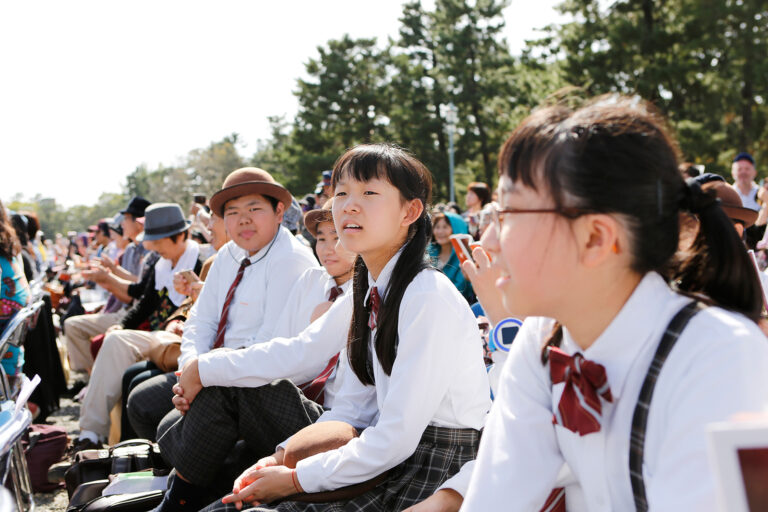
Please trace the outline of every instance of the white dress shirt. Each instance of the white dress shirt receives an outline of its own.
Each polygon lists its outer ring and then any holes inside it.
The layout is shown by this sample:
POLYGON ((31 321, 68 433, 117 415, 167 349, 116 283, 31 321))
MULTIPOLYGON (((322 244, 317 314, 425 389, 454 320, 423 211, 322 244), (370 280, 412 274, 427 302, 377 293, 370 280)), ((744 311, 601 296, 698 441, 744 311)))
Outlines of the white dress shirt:
POLYGON ((732 187, 737 191, 743 203, 743 207, 757 211, 761 209, 760 205, 757 201, 757 192, 759 191, 759 187, 756 183, 752 182, 750 189, 747 194, 743 194, 741 190, 735 182, 732 187))
MULTIPOLYGON (((270 340, 293 286, 306 269, 318 265, 310 250, 297 241, 289 231, 280 227, 273 244, 266 246, 249 258, 251 263, 245 270, 243 277, 237 288, 229 309, 223 347, 240 348, 270 340)), ((179 360, 179 369, 191 359, 210 350, 214 344, 221 315, 227 293, 236 276, 243 258, 248 257, 247 252, 231 241, 220 249, 210 269, 202 290, 185 323, 179 360)))
POLYGON ((199 254, 199 246, 197 242, 187 239, 185 245, 185 250, 174 266, 172 261, 166 258, 161 258, 156 264, 154 269, 155 275, 155 290, 159 291, 165 288, 169 298, 176 307, 179 307, 186 298, 186 296, 177 292, 173 284, 174 274, 182 270, 193 270, 198 260, 199 254))
MULTIPOLYGON (((283 313, 274 330, 275 342, 253 345, 248 349, 233 351, 216 351, 201 355, 198 363, 201 382, 204 386, 259 387, 280 378, 288 378, 298 385, 305 383, 316 377, 326 368, 331 357, 343 349, 351 317, 343 314, 336 317, 338 325, 329 345, 337 348, 330 357, 312 359, 314 352, 301 350, 309 335, 299 337, 309 325, 312 313, 318 305, 328 300, 331 289, 336 286, 336 282, 322 266, 305 270, 283 306, 283 313), (293 341, 280 338, 296 337, 293 341)), ((324 406, 328 408, 332 407, 334 397, 341 380, 335 370, 326 382, 324 406)), ((341 286, 344 293, 335 300, 340 303, 346 295, 353 281, 349 280, 341 286)))
MULTIPOLYGON (((407 287, 399 309, 398 348, 391 375, 386 375, 377 358, 371 341, 375 386, 364 386, 351 369, 346 372, 332 409, 324 413, 317 421, 344 421, 364 430, 360 436, 341 448, 307 458, 297 464, 297 476, 304 490, 314 492, 334 489, 367 480, 402 462, 412 455, 427 425, 456 428, 481 429, 490 404, 490 391, 482 355, 482 344, 475 319, 466 301, 447 277, 438 271, 428 269, 419 273, 407 287)), ((375 286, 384 299, 390 277, 399 256, 395 255, 386 265, 376 281, 369 274, 369 286, 375 286)), ((351 305, 348 299, 337 306, 351 305)))
MULTIPOLYGON (((529 318, 518 335, 502 373, 499 393, 491 409, 463 511, 538 511, 553 487, 563 463, 567 462, 583 493, 583 505, 568 510, 613 511, 635 510, 628 466, 631 423, 639 392, 659 342, 671 318, 691 299, 672 292, 660 276, 653 272, 646 275, 613 321, 587 350, 580 350, 564 328, 562 349, 569 354, 582 351, 584 357, 605 367, 614 402, 602 401, 602 429, 584 437, 551 422, 565 384, 552 385, 548 366, 541 365, 541 348, 552 329, 553 319, 529 318)), ((715 482, 707 460, 705 426, 712 422, 724 420, 741 411, 763 411, 768 387, 768 341, 754 323, 739 315, 711 306, 694 317, 682 333, 660 372, 651 403, 645 439, 644 478, 650 511, 715 509, 715 482)))

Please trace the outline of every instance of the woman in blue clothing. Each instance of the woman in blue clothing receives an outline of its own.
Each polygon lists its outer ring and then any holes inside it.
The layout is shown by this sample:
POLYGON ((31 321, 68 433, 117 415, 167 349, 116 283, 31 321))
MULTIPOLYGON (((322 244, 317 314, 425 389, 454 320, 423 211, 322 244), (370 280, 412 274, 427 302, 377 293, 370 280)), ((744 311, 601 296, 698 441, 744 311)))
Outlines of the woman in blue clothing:
POLYGON ((450 235, 455 234, 468 234, 468 226, 465 220, 459 215, 446 211, 432 215, 432 242, 428 249, 428 254, 432 264, 446 275, 470 304, 475 303, 475 295, 470 282, 464 275, 460 267, 460 262, 450 241, 450 235))
MULTIPOLYGON (((29 299, 29 286, 19 257, 20 245, 15 231, 10 223, 4 206, 0 201, 0 334, 16 313, 26 305, 29 299)), ((23 363, 21 348, 11 346, 3 353, 0 362, 6 374, 10 376, 17 375, 23 363)))

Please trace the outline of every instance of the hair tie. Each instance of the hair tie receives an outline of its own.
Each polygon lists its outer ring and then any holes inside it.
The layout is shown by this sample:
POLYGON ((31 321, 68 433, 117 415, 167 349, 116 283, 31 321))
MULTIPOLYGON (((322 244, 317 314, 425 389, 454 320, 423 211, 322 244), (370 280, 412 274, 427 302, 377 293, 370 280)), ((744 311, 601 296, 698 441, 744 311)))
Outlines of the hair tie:
POLYGON ((688 178, 685 183, 684 194, 679 207, 694 214, 699 214, 710 208, 719 204, 720 202, 714 191, 703 191, 698 181, 694 178, 688 178))

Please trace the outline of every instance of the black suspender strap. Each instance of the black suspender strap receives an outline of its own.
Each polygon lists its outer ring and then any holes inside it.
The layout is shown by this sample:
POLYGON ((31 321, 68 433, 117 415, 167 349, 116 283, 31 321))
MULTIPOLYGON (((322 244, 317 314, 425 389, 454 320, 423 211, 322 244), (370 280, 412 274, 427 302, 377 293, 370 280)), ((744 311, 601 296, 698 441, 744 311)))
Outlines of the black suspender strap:
POLYGON ((680 335, 692 317, 706 307, 697 301, 692 301, 682 308, 672 319, 663 335, 647 373, 640 392, 633 416, 630 441, 629 461, 630 477, 636 509, 639 512, 647 512, 648 506, 642 469, 644 454, 644 441, 650 404, 655 386, 662 367, 680 335))

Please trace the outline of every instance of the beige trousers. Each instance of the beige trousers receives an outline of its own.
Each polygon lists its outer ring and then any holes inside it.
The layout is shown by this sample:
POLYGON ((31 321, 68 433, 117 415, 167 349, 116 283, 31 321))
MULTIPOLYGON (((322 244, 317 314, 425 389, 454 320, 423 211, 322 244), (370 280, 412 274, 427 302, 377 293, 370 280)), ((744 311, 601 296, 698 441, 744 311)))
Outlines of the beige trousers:
POLYGON ((95 361, 86 395, 81 406, 80 421, 80 429, 94 432, 101 438, 108 438, 110 427, 110 411, 121 399, 122 378, 126 369, 133 364, 147 358, 150 350, 158 345, 181 341, 181 336, 165 331, 154 331, 124 330, 120 329, 111 332, 107 335, 95 361))
POLYGON ((90 371, 94 363, 90 348, 90 341, 93 336, 105 333, 108 328, 121 322, 126 313, 125 308, 115 313, 101 313, 78 315, 65 320, 64 326, 68 355, 71 369, 75 371, 90 371))

